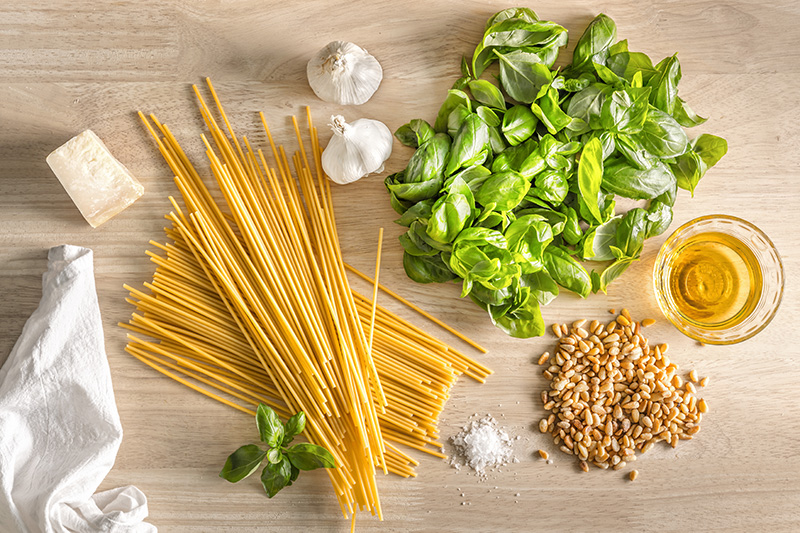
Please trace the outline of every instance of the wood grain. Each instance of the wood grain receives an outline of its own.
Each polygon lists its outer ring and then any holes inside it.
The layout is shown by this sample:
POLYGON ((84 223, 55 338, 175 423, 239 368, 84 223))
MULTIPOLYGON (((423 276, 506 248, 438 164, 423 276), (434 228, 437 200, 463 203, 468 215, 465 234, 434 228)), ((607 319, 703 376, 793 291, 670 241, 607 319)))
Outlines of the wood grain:
MULTIPOLYGON (((292 145, 287 116, 310 104, 319 125, 332 113, 381 119, 393 130, 414 117, 433 119, 445 92, 458 75, 460 56, 470 53, 487 17, 508 4, 471 1, 410 2, 145 0, 112 2, 44 0, 7 2, 0 6, 0 267, 0 363, 4 361, 38 299, 48 246, 67 243, 92 247, 109 359, 125 437, 115 466, 101 488, 135 484, 148 494, 151 520, 163 532, 348 531, 323 472, 306 473, 292 489, 268 502, 256 481, 231 486, 216 476, 227 454, 253 436, 253 421, 153 372, 124 354, 125 334, 116 324, 130 315, 122 284, 148 281, 154 268, 144 255, 149 239, 161 240, 168 195, 176 193, 170 175, 135 117, 135 111, 153 112, 171 126, 196 161, 202 161, 201 126, 189 86, 211 75, 237 130, 260 142, 255 111, 264 110, 278 139, 292 145), (89 126, 105 140, 114 154, 141 178, 147 192, 139 202, 97 230, 88 227, 44 162, 48 152, 89 126), (386 74, 378 93, 359 108, 342 108, 316 100, 305 80, 305 63, 312 53, 334 39, 354 40, 379 58, 386 74)), ((700 347, 661 320, 650 332, 651 340, 670 342, 673 362, 713 378, 704 394, 711 408, 698 438, 672 449, 659 446, 635 463, 641 475, 633 485, 622 478, 627 471, 582 473, 533 427, 543 413, 536 396, 545 384, 533 359, 553 345, 552 337, 522 341, 506 337, 471 303, 459 300, 456 286, 417 286, 404 277, 394 217, 379 175, 334 190, 344 257, 356 267, 371 270, 378 227, 386 229, 381 281, 492 349, 482 360, 497 371, 484 386, 463 379, 453 392, 440 426, 443 436, 453 435, 472 413, 491 413, 515 436, 518 461, 482 481, 421 453, 417 479, 381 478, 379 483, 386 520, 358 517, 361 531, 799 531, 800 519, 800 351, 791 335, 800 319, 798 293, 800 189, 800 5, 795 1, 615 1, 598 3, 546 0, 531 6, 543 17, 563 24, 575 39, 599 9, 616 19, 619 36, 657 59, 678 51, 682 66, 681 96, 710 121, 699 129, 727 137, 730 153, 702 181, 694 199, 681 191, 672 228, 701 214, 728 213, 750 220, 770 235, 782 255, 787 279, 783 304, 774 322, 758 337, 732 347, 700 347), (550 451, 555 463, 547 466, 534 453, 541 448, 550 451)), ((608 293, 583 300, 565 295, 544 310, 546 322, 609 317, 605 310, 625 306, 638 316, 660 317, 651 286, 651 269, 663 236, 648 241, 643 256, 608 293)), ((463 345, 385 298, 384 304, 459 347, 463 345)), ((397 143, 386 172, 403 169, 411 151, 397 143)))

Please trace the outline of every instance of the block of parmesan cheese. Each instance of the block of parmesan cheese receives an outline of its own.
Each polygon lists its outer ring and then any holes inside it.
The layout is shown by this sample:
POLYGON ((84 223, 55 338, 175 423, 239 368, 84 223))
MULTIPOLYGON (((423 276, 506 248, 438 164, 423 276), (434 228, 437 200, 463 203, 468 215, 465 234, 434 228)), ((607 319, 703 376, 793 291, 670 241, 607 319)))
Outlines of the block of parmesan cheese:
POLYGON ((125 166, 116 159, 97 135, 90 130, 86 130, 68 141, 50 154, 47 158, 47 162, 83 216, 92 227, 97 227, 119 213, 143 195, 144 188, 125 166))

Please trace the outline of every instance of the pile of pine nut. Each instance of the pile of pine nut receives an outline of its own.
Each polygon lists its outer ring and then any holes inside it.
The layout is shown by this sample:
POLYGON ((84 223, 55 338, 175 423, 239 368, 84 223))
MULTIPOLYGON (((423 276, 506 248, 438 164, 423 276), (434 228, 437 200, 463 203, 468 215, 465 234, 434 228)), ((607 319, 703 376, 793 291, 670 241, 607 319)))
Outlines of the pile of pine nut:
POLYGON ((543 373, 550 383, 549 389, 542 392, 541 398, 548 416, 540 421, 539 428, 542 433, 551 433, 555 443, 563 452, 577 456, 582 471, 588 471, 590 463, 600 468, 624 469, 627 463, 636 460, 636 450, 645 453, 661 440, 674 447, 682 440, 689 440, 699 432, 702 415, 709 409, 704 399, 698 398, 694 381, 704 386, 709 382, 707 377, 698 381, 696 372, 692 371, 685 382, 678 374, 678 366, 667 357, 668 344, 650 346, 641 329, 652 324, 654 320, 634 321, 624 308, 617 317, 606 325, 596 321, 578 320, 570 327, 565 324, 553 324, 552 331, 559 338, 557 348, 552 356, 547 352, 540 357, 539 364, 548 366, 543 373))

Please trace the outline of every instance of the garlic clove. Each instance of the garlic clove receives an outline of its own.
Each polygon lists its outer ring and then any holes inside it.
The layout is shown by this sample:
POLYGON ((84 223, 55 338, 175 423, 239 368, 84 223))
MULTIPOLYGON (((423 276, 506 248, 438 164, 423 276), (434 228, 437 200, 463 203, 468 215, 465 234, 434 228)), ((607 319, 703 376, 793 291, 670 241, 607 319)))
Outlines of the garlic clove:
POLYGON ((387 126, 380 121, 369 119, 359 119, 348 124, 341 115, 331 116, 331 127, 334 134, 322 154, 322 168, 332 181, 341 184, 351 183, 369 174, 383 171, 384 163, 391 155, 393 138, 391 132, 387 126))
POLYGON ((328 44, 313 57, 307 64, 307 76, 311 88, 320 99, 342 105, 359 105, 365 103, 376 91, 382 80, 382 69, 378 61, 364 49, 350 42, 335 41, 328 44))

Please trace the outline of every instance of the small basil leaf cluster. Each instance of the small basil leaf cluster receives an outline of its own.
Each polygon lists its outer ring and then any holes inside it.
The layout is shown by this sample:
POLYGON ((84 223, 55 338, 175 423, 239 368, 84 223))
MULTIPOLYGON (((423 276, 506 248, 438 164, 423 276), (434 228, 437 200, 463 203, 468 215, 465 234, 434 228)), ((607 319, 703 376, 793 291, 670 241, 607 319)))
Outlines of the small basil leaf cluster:
POLYGON ((292 417, 284 424, 270 407, 264 404, 259 404, 256 414, 256 423, 261 441, 267 445, 266 451, 256 444, 244 445, 229 456, 219 476, 228 481, 234 483, 246 478, 255 472, 266 459, 267 463, 261 474, 261 482, 269 498, 273 497, 282 489, 291 485, 297 478, 301 470, 313 470, 319 468, 335 468, 335 460, 331 453, 323 447, 308 443, 301 443, 288 447, 292 440, 304 430, 306 420, 304 412, 300 411, 292 417))
POLYGON ((541 20, 530 8, 510 8, 492 15, 471 58, 462 59, 461 76, 449 91, 432 125, 418 118, 400 127, 394 135, 405 145, 415 149, 406 168, 385 178, 391 204, 401 217, 395 222, 408 229, 401 237, 404 269, 412 280, 422 283, 460 281, 462 294, 486 310, 493 323, 511 336, 523 338, 542 335, 545 328, 540 308, 554 299, 562 288, 584 297, 605 289, 641 256, 644 240, 663 233, 672 221, 672 210, 679 188, 693 193, 703 175, 727 153, 726 140, 706 133, 690 141, 684 129, 705 123, 677 94, 682 69, 675 54, 655 64, 646 54, 629 50, 627 40, 618 41, 613 19, 601 13, 589 25, 576 44, 571 64, 563 69, 553 65, 567 41, 567 30, 554 22, 541 20), (616 213, 616 197, 648 201, 647 205, 616 213), (496 67, 494 80, 485 79, 488 67, 496 67))

